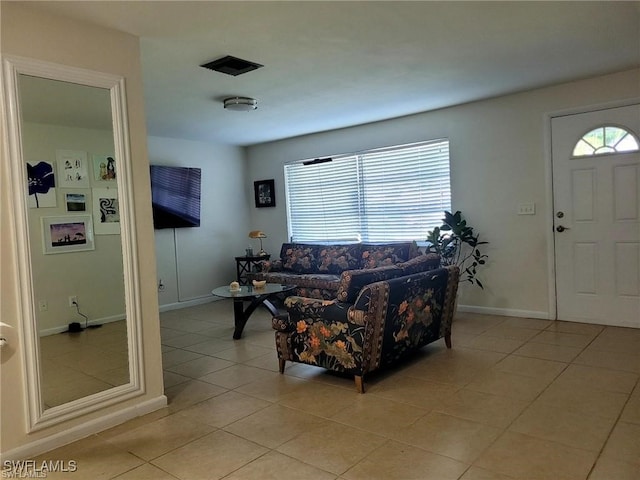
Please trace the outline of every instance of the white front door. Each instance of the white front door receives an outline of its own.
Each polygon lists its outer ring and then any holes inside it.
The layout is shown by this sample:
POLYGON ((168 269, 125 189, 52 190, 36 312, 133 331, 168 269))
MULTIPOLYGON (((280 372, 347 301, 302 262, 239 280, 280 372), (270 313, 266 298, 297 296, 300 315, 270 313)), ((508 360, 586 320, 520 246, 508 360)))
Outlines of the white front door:
MULTIPOLYGON (((613 152, 605 147, 601 151, 606 153, 582 156, 574 154, 574 147, 586 133, 603 126, 622 128, 638 138, 640 134, 640 105, 629 106, 551 118, 552 146, 557 319, 640 328, 640 152, 613 152)), ((609 137, 604 143, 616 143, 615 128, 599 131, 609 137)), ((622 144, 618 144, 618 150, 625 150, 628 143, 632 140, 628 139, 622 144)), ((581 144, 586 147, 581 153, 591 151, 590 146, 581 144)), ((597 147, 597 139, 589 142, 597 147)))

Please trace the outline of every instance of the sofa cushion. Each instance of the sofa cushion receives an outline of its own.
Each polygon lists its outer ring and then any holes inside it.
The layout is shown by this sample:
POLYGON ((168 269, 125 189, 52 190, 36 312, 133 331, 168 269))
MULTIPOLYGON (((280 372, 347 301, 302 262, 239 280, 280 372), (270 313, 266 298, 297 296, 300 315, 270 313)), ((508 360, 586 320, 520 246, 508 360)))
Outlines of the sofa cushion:
POLYGON ((402 276, 410 275, 438 268, 440 267, 440 256, 437 254, 432 253, 418 256, 397 265, 403 271, 402 276))
POLYGON ((352 270, 343 272, 340 279, 340 283, 336 297, 339 301, 349 303, 354 303, 361 289, 368 284, 396 277, 402 275, 402 270, 398 267, 394 265, 385 266, 373 269, 368 269, 352 270))
POLYGON ((343 271, 355 269, 359 268, 360 262, 360 258, 361 244, 348 244, 346 245, 332 245, 320 246, 318 254, 317 264, 319 273, 327 273, 340 275, 343 271))
POLYGON ((309 244, 283 243, 281 250, 280 257, 282 261, 282 266, 284 270, 286 270, 298 273, 311 273, 317 271, 317 258, 319 247, 319 245, 309 244))
POLYGON ((361 258, 360 269, 370 269, 385 266, 394 265, 399 263, 408 261, 411 257, 411 251, 413 242, 405 242, 401 243, 375 244, 361 244, 361 258))

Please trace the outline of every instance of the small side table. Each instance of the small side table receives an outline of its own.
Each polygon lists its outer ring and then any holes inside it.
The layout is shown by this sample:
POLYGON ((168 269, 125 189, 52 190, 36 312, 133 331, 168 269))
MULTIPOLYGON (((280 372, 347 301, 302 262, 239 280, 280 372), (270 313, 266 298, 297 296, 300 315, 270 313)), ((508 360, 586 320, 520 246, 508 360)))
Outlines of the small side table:
POLYGON ((236 262, 237 276, 237 280, 240 285, 249 285, 249 280, 248 275, 252 272, 255 266, 261 261, 270 259, 270 255, 266 255, 242 256, 235 257, 236 262))

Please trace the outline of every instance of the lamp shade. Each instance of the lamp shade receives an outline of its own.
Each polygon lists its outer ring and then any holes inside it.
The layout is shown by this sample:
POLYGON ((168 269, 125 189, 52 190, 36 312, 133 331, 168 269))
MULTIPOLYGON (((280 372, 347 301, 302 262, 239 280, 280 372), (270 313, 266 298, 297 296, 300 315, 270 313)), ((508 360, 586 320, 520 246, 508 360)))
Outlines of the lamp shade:
POLYGON ((249 233, 249 238, 267 238, 267 235, 263 232, 259 230, 255 230, 250 232, 249 233))

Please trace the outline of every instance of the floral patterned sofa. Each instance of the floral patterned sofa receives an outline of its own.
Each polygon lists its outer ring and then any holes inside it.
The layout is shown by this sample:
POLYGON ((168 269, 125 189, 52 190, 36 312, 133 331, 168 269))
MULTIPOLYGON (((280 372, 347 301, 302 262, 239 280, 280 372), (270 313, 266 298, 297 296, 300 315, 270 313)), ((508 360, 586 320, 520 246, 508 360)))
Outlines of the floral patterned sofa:
POLYGON ((275 283, 296 285, 295 295, 325 299, 333 299, 348 280, 344 274, 348 272, 374 269, 402 264, 417 257, 423 257, 419 263, 422 268, 417 271, 438 267, 440 263, 438 255, 421 255, 415 242, 404 242, 400 243, 370 244, 365 243, 332 245, 292 243, 283 243, 279 258, 273 261, 263 261, 260 265, 260 271, 253 275, 255 279, 275 283))
MULTIPOLYGON (((274 317, 272 324, 276 332, 275 337, 280 373, 284 372, 286 361, 305 363, 348 374, 354 375, 357 391, 364 394, 363 376, 367 373, 387 365, 432 342, 444 337, 447 348, 451 348, 451 325, 454 312, 460 270, 455 265, 375 282, 376 274, 371 272, 371 282, 364 285, 355 296, 347 296, 344 302, 338 299, 326 300, 294 296, 285 299, 286 313, 274 317)), ((366 281, 364 274, 360 280, 366 281)))

